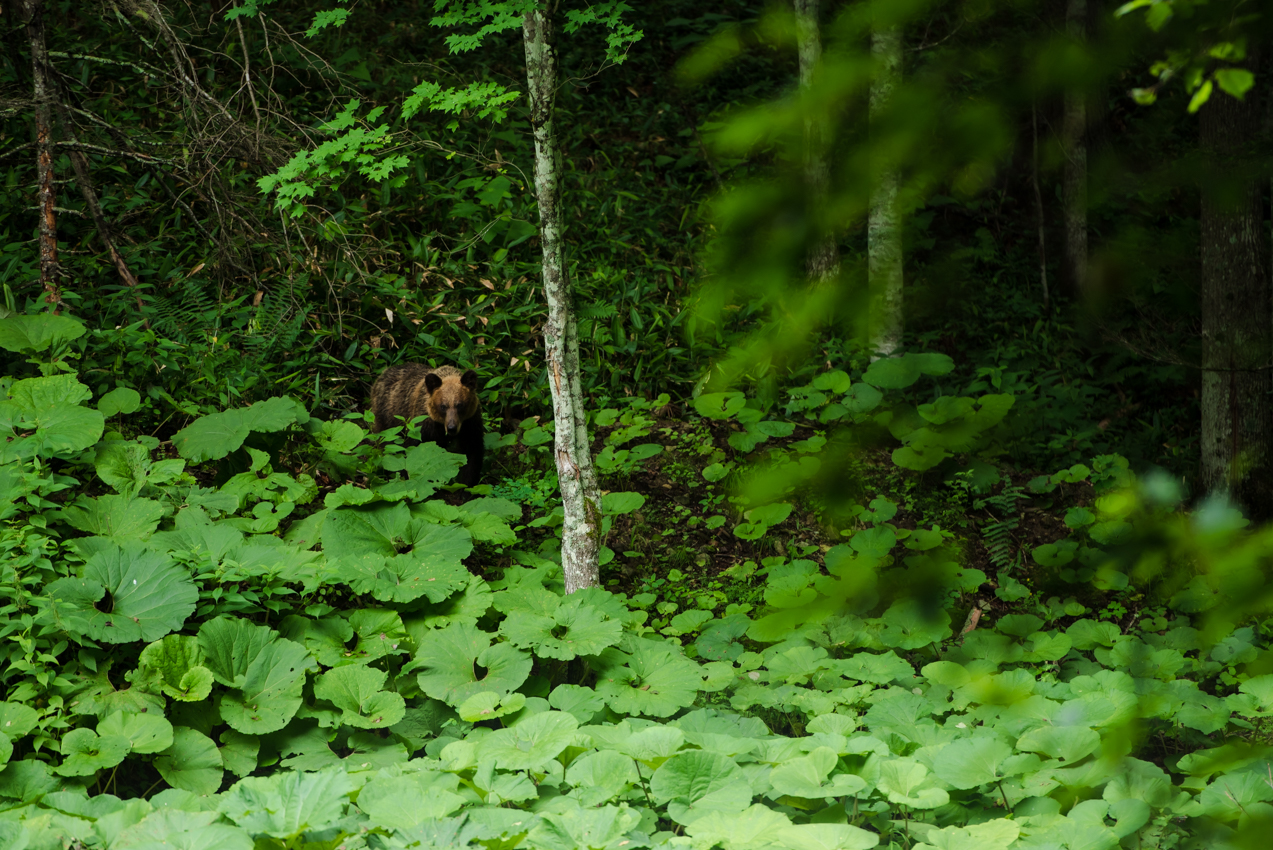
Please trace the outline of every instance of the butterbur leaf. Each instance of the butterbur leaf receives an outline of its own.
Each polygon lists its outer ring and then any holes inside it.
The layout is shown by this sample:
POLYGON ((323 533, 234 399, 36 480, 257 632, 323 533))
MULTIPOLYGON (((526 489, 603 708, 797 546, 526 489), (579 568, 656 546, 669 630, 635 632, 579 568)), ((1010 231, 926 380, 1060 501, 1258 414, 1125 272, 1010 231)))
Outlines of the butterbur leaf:
POLYGON ((628 788, 638 784, 640 780, 632 759, 612 750, 602 750, 581 757, 571 762, 565 774, 566 782, 575 789, 570 793, 585 807, 600 805, 616 798, 628 788))
POLYGON ((474 723, 499 717, 519 711, 525 706, 526 700, 524 694, 514 693, 501 695, 493 692, 481 692, 466 699, 456 710, 461 720, 474 723))
POLYGON ((141 396, 135 389, 124 387, 118 387, 103 395, 97 402, 97 409, 107 418, 119 414, 129 414, 137 411, 141 404, 141 396))
POLYGON ((622 839, 640 823, 641 815, 626 805, 615 806, 609 805, 590 809, 574 808, 563 813, 553 812, 544 812, 528 837, 531 846, 545 850, 579 850, 597 848, 623 847, 625 843, 622 839))
POLYGON ((248 736, 230 729, 218 736, 221 742, 220 753, 224 767, 240 777, 248 775, 257 768, 260 745, 260 739, 255 736, 248 736))
POLYGON ((201 795, 215 794, 220 787, 223 775, 223 764, 220 752, 213 741, 201 732, 185 727, 176 727, 173 731, 173 742, 155 761, 155 767, 166 782, 173 787, 201 795))
POLYGON ((114 712, 99 723, 97 727, 98 735, 104 738, 111 736, 123 738, 129 742, 129 750, 142 754, 161 752, 173 744, 174 735, 172 724, 162 716, 150 714, 114 712))
POLYGON ((104 768, 113 767, 123 761, 130 749, 130 742, 127 738, 116 736, 99 737, 97 733, 87 728, 76 728, 62 737, 61 748, 64 758, 62 764, 55 769, 56 773, 65 776, 89 776, 104 768))
POLYGON ((239 781, 223 795, 219 807, 221 812, 249 833, 290 841, 304 832, 314 832, 332 824, 343 816, 348 794, 353 790, 354 784, 343 768, 335 767, 311 773, 293 771, 280 773, 267 777, 249 777, 239 781))
POLYGON ((62 578, 46 586, 57 619, 71 634, 86 634, 94 639, 110 643, 125 643, 139 640, 152 641, 180 628, 193 611, 199 593, 186 571, 175 563, 169 555, 149 549, 138 543, 128 543, 123 548, 109 543, 89 557, 83 568, 81 578, 62 578), (109 592, 109 602, 101 602, 109 592))
POLYGON ((702 750, 686 750, 665 761, 654 773, 649 782, 650 792, 658 802, 668 801, 668 814, 679 823, 689 824, 711 811, 741 812, 752 802, 752 790, 740 768, 733 760, 721 754, 702 750))
POLYGON ((613 710, 621 714, 666 717, 691 704, 695 698, 701 680, 697 665, 669 647, 644 640, 631 655, 612 648, 603 653, 597 666, 598 674, 596 690, 613 710))
POLYGON ((740 812, 710 812, 686 826, 686 832, 694 839, 694 846, 709 847, 719 845, 727 850, 748 850, 767 847, 779 842, 791 823, 786 816, 762 804, 756 804, 740 812))
POLYGON ((770 775, 770 783, 777 794, 803 798, 834 797, 856 794, 864 789, 867 783, 859 776, 851 774, 841 774, 834 777, 834 782, 828 784, 826 780, 838 762, 838 754, 830 748, 818 747, 807 756, 790 760, 774 768, 770 775))
POLYGON ((38 721, 39 715, 35 710, 24 704, 9 702, 0 702, 0 731, 12 740, 16 740, 28 734, 35 726, 38 721))
POLYGON ((458 775, 431 771, 423 771, 418 773, 380 777, 366 784, 358 793, 358 805, 368 816, 372 825, 395 830, 409 829, 427 821, 445 817, 461 808, 465 799, 455 793, 459 779, 458 775))
POLYGON ((879 844, 879 834, 846 824, 826 823, 810 823, 790 826, 777 832, 771 841, 778 846, 790 850, 869 850, 879 844))
POLYGON ((697 412, 704 417, 721 420, 733 417, 745 407, 746 399, 742 393, 736 392, 720 392, 701 395, 693 400, 693 404, 697 412))
POLYGON ((895 357, 880 358, 871 364, 863 375, 862 381, 880 389, 902 389, 911 385, 922 375, 942 376, 954 370, 954 361, 945 354, 929 353, 910 353, 895 357))
POLYGON ((277 432, 307 416, 303 408, 289 398, 279 397, 258 402, 248 407, 229 410, 201 417, 174 435, 173 442, 182 457, 194 463, 223 458, 241 447, 250 432, 277 432))
POLYGON ((605 494, 602 498, 601 509, 604 514, 610 515, 627 514, 639 509, 643 506, 646 500, 642 494, 633 492, 612 492, 605 494))
POLYGON ((405 703, 401 695, 381 690, 387 677, 387 672, 365 666, 342 666, 317 677, 314 687, 315 696, 329 701, 342 711, 341 724, 363 728, 387 728, 399 722, 405 715, 405 703))
POLYGON ((164 515, 164 508, 160 503, 153 500, 123 495, 107 495, 97 498, 83 498, 59 512, 60 518, 72 527, 89 534, 125 540, 147 538, 155 531, 164 515))
POLYGON ((578 604, 567 597, 550 616, 534 614, 524 611, 514 611, 501 623, 500 632, 515 646, 531 649, 540 657, 569 660, 581 655, 596 655, 605 649, 618 643, 622 633, 622 623, 606 618, 597 608, 578 604))
POLYGON ((921 809, 930 809, 945 805, 950 799, 946 791, 933 787, 924 787, 929 778, 928 771, 923 765, 912 759, 899 758, 885 761, 881 766, 877 785, 880 790, 886 793, 890 803, 921 809))
POLYGON ((285 639, 277 639, 263 647, 247 667, 241 689, 227 693, 221 703, 222 718, 232 728, 244 734, 258 735, 282 729, 295 714, 301 703, 306 673, 316 666, 304 646, 285 639))
MULTIPOLYGON (((929 832, 927 842, 919 847, 934 847, 940 850, 1005 850, 1016 841, 1020 833, 1020 826, 1008 818, 997 818, 965 827, 951 826, 929 832)), ((1082 841, 1066 844, 1071 847, 1089 847, 1106 846, 1107 842, 1098 839, 1092 842, 1082 841)), ((1117 841, 1115 837, 1114 847, 1117 841)))
POLYGON ((588 722, 600 711, 605 707, 604 700, 591 688, 568 684, 557 685, 549 696, 549 703, 552 707, 572 714, 581 722, 588 722))
POLYGON ((1027 732, 1017 740, 1017 750, 1040 753, 1067 763, 1073 763, 1095 751, 1100 745, 1100 734, 1087 726, 1041 726, 1027 732))
POLYGON ((929 610, 918 600, 904 599, 893 604, 881 618, 885 627, 878 637, 883 646, 909 650, 940 642, 950 635, 949 613, 943 609, 929 610))
POLYGON ((417 676, 419 687, 429 696, 457 707, 473 695, 483 692, 508 693, 519 687, 529 675, 532 665, 529 654, 506 643, 491 645, 490 635, 469 624, 459 623, 433 632, 418 650, 410 668, 423 670, 417 676))
POLYGON ((223 616, 204 623, 200 628, 197 639, 205 659, 205 664, 219 683, 232 688, 242 688, 248 668, 265 647, 275 639, 277 633, 265 626, 256 625, 247 620, 235 617, 223 616))
POLYGON ((998 738, 984 736, 955 740, 937 752, 932 761, 934 771, 942 780, 959 789, 969 789, 996 782, 1003 778, 999 768, 1013 753, 1013 747, 998 738))
POLYGON ((529 716, 511 727, 497 730, 481 740, 478 746, 480 759, 493 759, 498 768, 511 771, 522 770, 540 771, 572 742, 579 723, 569 712, 548 711, 529 716))
POLYGON ((152 669, 159 674, 164 694, 179 701, 200 702, 209 696, 214 679, 212 672, 202 665, 203 653, 195 636, 169 635, 161 640, 150 644, 142 652, 138 662, 141 667, 152 669))
POLYGON ((0 347, 12 352, 43 352, 55 343, 74 340, 84 335, 86 329, 83 323, 69 317, 47 313, 39 313, 33 315, 15 314, 0 318, 0 347))

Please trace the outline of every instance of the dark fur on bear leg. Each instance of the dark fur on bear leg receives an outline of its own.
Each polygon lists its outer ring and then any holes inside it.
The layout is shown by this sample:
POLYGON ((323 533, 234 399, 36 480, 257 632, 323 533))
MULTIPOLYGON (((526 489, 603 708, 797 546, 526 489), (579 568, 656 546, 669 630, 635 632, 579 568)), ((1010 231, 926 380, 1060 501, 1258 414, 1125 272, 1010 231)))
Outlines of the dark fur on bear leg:
POLYGON ((457 434, 447 436, 444 427, 430 420, 421 424, 421 437, 423 442, 435 442, 448 451, 465 455, 466 460, 457 477, 458 482, 469 487, 476 485, 480 480, 484 458, 484 426, 481 414, 477 415, 465 421, 457 434))

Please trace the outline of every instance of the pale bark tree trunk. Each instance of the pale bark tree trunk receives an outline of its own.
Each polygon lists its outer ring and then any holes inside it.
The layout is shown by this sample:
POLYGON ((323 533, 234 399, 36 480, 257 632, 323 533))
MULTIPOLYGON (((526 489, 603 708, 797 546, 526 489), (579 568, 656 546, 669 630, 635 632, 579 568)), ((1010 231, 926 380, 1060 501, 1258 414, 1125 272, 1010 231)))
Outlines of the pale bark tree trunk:
POLYGON ((1255 176, 1262 117, 1258 89, 1252 89, 1241 102, 1217 89, 1201 110, 1200 119, 1201 142, 1207 168, 1203 175, 1201 229, 1202 286, 1201 291, 1202 337, 1201 445, 1200 482, 1202 492, 1227 494, 1240 503, 1254 520, 1273 517, 1273 467, 1269 457, 1273 434, 1273 410, 1270 406, 1273 376, 1269 368, 1273 352, 1273 296, 1269 275, 1269 238, 1264 229, 1263 182, 1255 176))
POLYGON ((562 242, 557 142, 553 125, 557 81, 556 60, 551 12, 540 7, 524 14, 523 27, 530 109, 535 148, 534 180, 540 216, 543 281, 548 310, 544 333, 548 378, 553 401, 555 422, 555 457, 564 511, 562 561, 566 592, 599 585, 598 559, 601 533, 600 496, 591 457, 580 378, 578 336, 562 242))
MULTIPOLYGON (((872 305, 869 342, 874 356, 891 356, 900 349, 903 330, 903 256, 901 212, 899 198, 899 177, 891 162, 874 168, 868 223, 868 274, 872 305)), ((870 88, 870 117, 873 125, 887 106, 900 76, 902 61, 902 37, 898 28, 877 28, 872 32, 871 51, 877 69, 870 88)))
POLYGON ((51 111, 54 82, 51 78, 45 35, 44 18, 44 0, 11 0, 10 12, 23 19, 32 57, 34 113, 36 129, 37 171, 37 201, 39 220, 40 277, 46 301, 56 313, 61 303, 60 283, 61 271, 58 257, 56 219, 56 188, 52 153, 53 147, 51 111))
MULTIPOLYGON (((1088 199, 1087 92, 1072 88, 1066 92, 1062 135, 1064 144, 1065 162, 1063 181, 1063 195, 1065 215, 1065 250, 1066 272, 1075 293, 1082 297, 1088 295, 1088 199)), ((1077 42, 1085 42, 1087 37, 1088 17, 1087 0, 1067 0, 1066 13, 1066 25, 1068 36, 1077 42)))
MULTIPOLYGON (((827 134, 823 121, 811 112, 806 112, 804 124, 804 160, 805 178, 809 196, 809 206, 821 234, 807 256, 807 275, 814 284, 821 284, 833 280, 839 273, 840 257, 835 235, 826 224, 826 198, 828 193, 829 171, 826 154, 827 134)), ((821 60, 822 51, 819 28, 819 0, 792 0, 797 30, 800 85, 806 93, 812 85, 821 60)))

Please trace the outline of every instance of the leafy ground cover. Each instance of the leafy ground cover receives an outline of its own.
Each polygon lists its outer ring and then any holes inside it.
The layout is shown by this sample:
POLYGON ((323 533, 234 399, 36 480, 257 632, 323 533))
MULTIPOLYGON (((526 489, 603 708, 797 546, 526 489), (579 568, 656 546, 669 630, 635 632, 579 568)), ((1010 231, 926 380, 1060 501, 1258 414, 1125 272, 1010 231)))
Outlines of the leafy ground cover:
POLYGON ((127 426, 141 398, 127 386, 94 393, 61 354, 84 329, 65 317, 0 318, 0 342, 40 374, 0 379, 0 593, 5 598, 0 846, 500 848, 1065 848, 1258 846, 1273 813, 1273 784, 1263 743, 1273 701, 1261 568, 1273 539, 1218 502, 1185 516, 1170 478, 1132 479, 1121 456, 1107 455, 1028 477, 1005 475, 991 462, 1011 434, 1009 392, 942 393, 956 367, 944 354, 912 354, 852 371, 824 371, 769 404, 739 393, 705 393, 680 410, 663 397, 594 412, 605 493, 607 586, 564 596, 554 556, 559 515, 543 473, 552 424, 529 419, 492 441, 498 473, 467 496, 449 484, 462 460, 430 445, 407 448, 395 432, 370 440, 359 416, 322 421, 285 396, 195 419, 164 444, 127 426))

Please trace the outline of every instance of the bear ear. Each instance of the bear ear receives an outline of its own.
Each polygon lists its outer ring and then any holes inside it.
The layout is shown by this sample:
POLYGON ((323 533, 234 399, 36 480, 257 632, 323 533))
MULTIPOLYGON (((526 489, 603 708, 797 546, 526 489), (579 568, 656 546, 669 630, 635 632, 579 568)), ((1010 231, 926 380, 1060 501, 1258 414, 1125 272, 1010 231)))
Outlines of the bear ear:
POLYGON ((469 370, 465 371, 461 377, 461 384, 469 389, 476 390, 478 387, 478 380, 476 372, 470 368, 469 370))
POLYGON ((440 377, 435 373, 431 372, 425 376, 424 382, 427 391, 431 394, 441 387, 442 381, 440 377))

